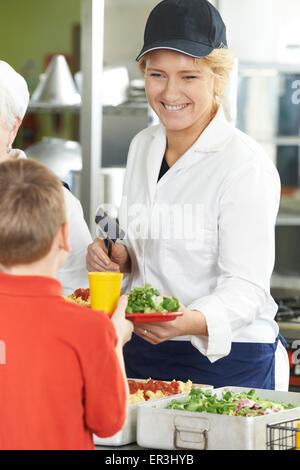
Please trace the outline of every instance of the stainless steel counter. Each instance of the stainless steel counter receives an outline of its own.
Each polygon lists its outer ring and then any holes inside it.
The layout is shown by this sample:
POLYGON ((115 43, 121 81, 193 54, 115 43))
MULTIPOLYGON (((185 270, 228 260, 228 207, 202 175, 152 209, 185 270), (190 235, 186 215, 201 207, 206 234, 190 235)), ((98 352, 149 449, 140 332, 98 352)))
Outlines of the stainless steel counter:
POLYGON ((110 450, 115 451, 117 451, 122 450, 120 451, 126 450, 130 451, 141 450, 147 450, 137 445, 137 443, 133 443, 131 444, 130 444, 122 446, 95 446, 95 450, 106 451, 110 450))

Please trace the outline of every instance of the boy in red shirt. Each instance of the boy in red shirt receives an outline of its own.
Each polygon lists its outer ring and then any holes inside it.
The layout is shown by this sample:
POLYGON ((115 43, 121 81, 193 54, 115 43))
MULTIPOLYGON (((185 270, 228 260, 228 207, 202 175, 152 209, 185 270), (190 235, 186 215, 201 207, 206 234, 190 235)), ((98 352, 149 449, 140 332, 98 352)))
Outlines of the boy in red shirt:
POLYGON ((28 160, 17 160, 0 163, 0 272, 0 341, 1 345, 0 364, 0 449, 94 449, 92 433, 104 437, 111 436, 121 429, 125 422, 128 394, 122 348, 132 335, 132 324, 125 319, 127 296, 121 296, 117 309, 110 320, 103 312, 95 311, 67 302, 62 296, 62 286, 55 278, 56 271, 63 263, 69 250, 68 233, 61 183, 51 171, 36 162, 28 160))

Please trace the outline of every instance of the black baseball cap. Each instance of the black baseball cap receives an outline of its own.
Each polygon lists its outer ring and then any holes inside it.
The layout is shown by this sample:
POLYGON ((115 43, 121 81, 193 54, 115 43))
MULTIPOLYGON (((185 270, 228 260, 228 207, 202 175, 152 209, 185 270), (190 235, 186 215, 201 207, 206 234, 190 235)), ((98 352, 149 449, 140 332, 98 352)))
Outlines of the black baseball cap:
POLYGON ((171 49, 198 58, 207 56, 213 49, 227 46, 226 33, 226 27, 219 13, 213 5, 206 0, 163 0, 153 9, 148 18, 145 29, 144 38, 144 45, 136 60, 139 61, 141 57, 152 50, 163 49, 171 49))

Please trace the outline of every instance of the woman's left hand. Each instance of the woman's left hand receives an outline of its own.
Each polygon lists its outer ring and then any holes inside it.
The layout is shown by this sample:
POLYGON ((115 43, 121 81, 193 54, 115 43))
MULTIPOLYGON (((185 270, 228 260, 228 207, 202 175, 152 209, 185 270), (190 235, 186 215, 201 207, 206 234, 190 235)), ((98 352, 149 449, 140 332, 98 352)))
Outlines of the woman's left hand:
POLYGON ((172 321, 152 323, 134 323, 134 332, 139 336, 152 344, 158 344, 178 336, 193 335, 207 335, 207 331, 205 318, 201 312, 187 309, 184 305, 180 304, 179 311, 183 313, 183 316, 178 317, 172 321))

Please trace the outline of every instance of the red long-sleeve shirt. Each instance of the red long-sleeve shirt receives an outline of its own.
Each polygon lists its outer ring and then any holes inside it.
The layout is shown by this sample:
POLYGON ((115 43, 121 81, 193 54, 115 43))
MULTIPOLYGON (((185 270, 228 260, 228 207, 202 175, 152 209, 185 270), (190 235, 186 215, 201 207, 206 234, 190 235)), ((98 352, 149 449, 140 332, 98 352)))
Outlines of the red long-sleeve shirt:
POLYGON ((94 449, 92 433, 105 437, 115 434, 124 424, 126 413, 126 394, 125 383, 115 351, 117 339, 113 324, 105 314, 72 304, 62 299, 62 285, 55 279, 37 276, 17 276, 0 273, 0 449, 94 449))

